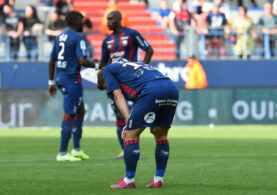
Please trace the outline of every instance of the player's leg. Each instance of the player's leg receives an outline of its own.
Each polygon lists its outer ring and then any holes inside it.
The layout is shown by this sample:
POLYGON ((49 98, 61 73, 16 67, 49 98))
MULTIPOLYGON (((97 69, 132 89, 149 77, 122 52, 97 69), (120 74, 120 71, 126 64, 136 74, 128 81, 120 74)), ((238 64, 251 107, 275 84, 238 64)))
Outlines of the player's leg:
POLYGON ((74 92, 75 84, 71 85, 59 86, 58 87, 61 91, 63 94, 63 106, 65 114, 61 125, 61 137, 60 150, 58 155, 57 156, 57 161, 64 161, 68 160, 73 161, 81 160, 80 158, 74 157, 68 153, 67 154, 68 148, 68 144, 71 137, 73 125, 74 117, 76 113, 76 111, 79 105, 79 99, 77 98, 76 97, 74 92))
POLYGON ((158 126, 158 127, 153 128, 151 131, 154 135, 156 143, 155 155, 156 165, 156 172, 154 178, 146 187, 151 188, 162 188, 163 179, 165 172, 170 151, 169 144, 167 137, 168 132, 169 128, 165 127, 158 126))
POLYGON ((123 120, 117 120, 116 125, 117 131, 117 135, 118 139, 121 149, 120 153, 115 157, 113 158, 117 159, 121 159, 124 158, 124 141, 121 136, 122 132, 123 129, 126 124, 127 123, 123 120))
POLYGON ((116 130, 118 139, 121 149, 120 153, 116 156, 115 155, 114 159, 120 159, 124 158, 124 141, 121 136, 122 131, 126 123, 123 116, 120 112, 114 100, 114 98, 115 97, 111 96, 109 97, 109 101, 116 117, 116 130))
POLYGON ((74 115, 70 114, 69 114, 65 112, 64 115, 61 126, 61 133, 60 148, 59 152, 56 158, 57 161, 77 161, 81 160, 80 158, 76 158, 72 156, 67 152, 68 150, 68 144, 71 137, 72 129, 73 125, 74 115))
POLYGON ((168 130, 171 126, 174 117, 177 104, 179 95, 178 90, 175 84, 168 80, 163 80, 159 82, 161 87, 162 91, 156 91, 156 100, 157 98, 156 104, 159 109, 156 113, 156 117, 153 126, 154 127, 151 131, 154 135, 156 142, 155 158, 156 162, 156 172, 154 178, 149 185, 146 186, 149 188, 161 188, 163 183, 163 178, 165 173, 170 150, 169 149, 169 143, 167 139, 168 130))
POLYGON ((126 170, 124 179, 117 184, 111 185, 111 188, 135 188, 134 182, 137 164, 140 156, 139 141, 139 137, 142 132, 146 127, 151 126, 155 119, 155 115, 154 110, 157 107, 153 104, 154 100, 150 91, 142 95, 136 102, 133 107, 127 122, 125 129, 126 136, 124 142, 124 159, 126 170))
POLYGON ((126 130, 126 137, 124 141, 124 152, 125 172, 125 176, 118 184, 114 184, 109 187, 112 188, 135 188, 135 176, 137 164, 140 155, 139 144, 139 137, 145 128, 137 128, 139 129, 131 130, 126 130))
POLYGON ((83 160, 88 160, 90 157, 81 150, 80 143, 80 141, 82 137, 82 133, 83 121, 85 113, 84 103, 82 101, 80 106, 79 106, 74 119, 72 132, 73 136, 73 150, 71 151, 71 155, 77 157, 81 158, 83 160))
POLYGON ((84 104, 82 103, 78 108, 78 109, 75 116, 73 124, 73 128, 72 132, 73 136, 73 148, 78 151, 80 150, 80 140, 82 136, 82 130, 83 120, 85 113, 84 104))

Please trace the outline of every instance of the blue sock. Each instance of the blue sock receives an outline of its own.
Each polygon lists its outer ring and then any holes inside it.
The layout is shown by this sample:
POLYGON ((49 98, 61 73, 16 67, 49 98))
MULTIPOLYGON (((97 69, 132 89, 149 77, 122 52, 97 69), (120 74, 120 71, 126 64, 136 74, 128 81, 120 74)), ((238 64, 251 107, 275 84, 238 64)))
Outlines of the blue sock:
POLYGON ((69 141, 71 137, 72 130, 72 126, 73 120, 68 118, 64 117, 61 125, 61 138, 60 149, 60 153, 65 153, 67 152, 68 144, 69 141))
POLYGON ((136 169, 138 160, 139 160, 140 153, 139 148, 139 141, 137 140, 129 140, 124 143, 124 159, 125 163, 126 171, 125 177, 130 178, 134 178, 135 176, 136 169))
POLYGON ((169 148, 169 144, 168 140, 162 140, 157 142, 155 153, 156 165, 156 172, 155 176, 158 176, 163 177, 165 173, 166 168, 170 150, 169 148))
POLYGON ((72 135, 73 133, 73 145, 74 149, 79 150, 80 150, 80 140, 82 136, 82 130, 83 120, 83 116, 77 115, 76 115, 74 119, 73 126, 72 135))
POLYGON ((117 134, 120 145, 122 150, 124 149, 124 141, 121 136, 121 135, 123 128, 125 125, 121 126, 117 126, 117 134))

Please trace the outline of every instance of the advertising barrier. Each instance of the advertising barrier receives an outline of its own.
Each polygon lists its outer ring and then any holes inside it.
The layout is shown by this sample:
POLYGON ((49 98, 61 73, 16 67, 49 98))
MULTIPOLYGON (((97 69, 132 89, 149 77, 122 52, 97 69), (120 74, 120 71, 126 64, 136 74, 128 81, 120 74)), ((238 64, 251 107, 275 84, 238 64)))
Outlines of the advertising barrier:
MULTIPOLYGON (((193 90, 179 89, 180 96, 173 125, 214 124, 277 124, 277 89, 273 88, 207 88, 209 89, 193 90)), ((62 96, 59 91, 56 98, 52 99, 44 88, 39 90, 0 90, 0 127, 13 127, 36 126, 60 126, 61 120, 63 115, 62 100, 62 96)), ((85 126, 115 126, 115 117, 107 99, 105 92, 94 89, 84 90, 85 109, 86 107, 85 126)))
MULTIPOLYGON (((228 60, 224 61, 207 61, 200 61, 206 73, 208 83, 208 87, 268 87, 277 86, 277 79, 276 75, 277 69, 277 60, 264 60, 232 61, 228 60)), ((46 89, 48 86, 48 63, 41 63, 29 62, 27 63, 0 63, 1 89, 46 89)), ((150 64, 158 68, 161 72, 171 78, 180 88, 184 88, 185 83, 188 79, 189 68, 185 67, 186 62, 176 61, 178 62, 154 62, 150 64)), ((84 88, 96 88, 96 83, 97 79, 95 69, 82 69, 81 74, 83 78, 83 82, 84 88)))

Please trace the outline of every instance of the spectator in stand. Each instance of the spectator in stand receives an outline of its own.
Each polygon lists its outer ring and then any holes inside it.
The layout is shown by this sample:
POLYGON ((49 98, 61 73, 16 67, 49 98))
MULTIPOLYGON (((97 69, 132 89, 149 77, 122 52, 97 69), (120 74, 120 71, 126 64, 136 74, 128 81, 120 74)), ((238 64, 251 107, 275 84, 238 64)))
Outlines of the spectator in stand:
POLYGON ((205 0, 196 0, 192 2, 193 10, 194 10, 193 13, 196 14, 200 14, 204 11, 202 9, 206 2, 207 4, 207 1, 205 0))
POLYGON ((37 14, 36 9, 35 7, 30 5, 25 8, 25 15, 22 19, 24 29, 23 30, 23 42, 25 46, 27 55, 27 58, 30 59, 32 58, 37 59, 38 57, 38 47, 37 36, 39 31, 42 27, 42 25, 39 20, 37 14))
POLYGON ((17 59, 20 45, 20 36, 23 31, 23 23, 20 19, 20 18, 14 11, 14 9, 12 5, 7 4, 3 6, 3 11, 5 15, 3 20, 2 31, 2 32, 8 36, 10 42, 9 47, 10 45, 10 57, 14 58, 12 59, 17 59))
POLYGON ((198 59, 194 56, 190 56, 192 57, 189 57, 188 62, 185 67, 189 69, 188 75, 188 79, 185 84, 185 88, 188 89, 200 89, 205 88, 208 86, 208 82, 207 80, 205 71, 202 66, 198 59))
POLYGON ((2 23, 4 18, 4 14, 3 9, 4 5, 9 4, 9 5, 13 5, 14 4, 14 0, 1 0, 0 3, 0 25, 2 23))
MULTIPOLYGON (((238 7, 243 6, 244 6, 243 0, 238 0, 237 3, 238 7)), ((258 6, 255 0, 251 0, 251 2, 253 6, 254 7, 258 7, 258 6)))
POLYGON ((173 3, 173 8, 169 15, 169 25, 171 32, 173 35, 175 40, 176 48, 176 59, 179 60, 181 55, 181 45, 185 38, 185 28, 191 24, 191 21, 192 17, 189 11, 188 10, 187 4, 187 0, 176 0, 174 4, 173 3))
MULTIPOLYGON (((272 7, 271 3, 268 2, 264 4, 264 14, 259 18, 258 25, 262 26, 261 27, 261 30, 264 35, 262 35, 262 39, 264 43, 265 39, 264 41, 264 36, 265 34, 269 35, 269 44, 271 56, 274 56, 275 54, 274 49, 275 51, 275 44, 277 29, 277 16, 273 15, 272 11, 272 7)), ((262 54, 265 55, 265 54, 266 53, 262 54)))
POLYGON ((52 14, 55 10, 55 8, 53 0, 36 0, 38 3, 36 8, 37 8, 38 17, 40 21, 44 22, 44 24, 48 24, 47 23, 52 14))
POLYGON ((60 16, 61 18, 61 19, 65 20, 66 16, 66 14, 73 10, 73 5, 72 0, 58 0, 56 4, 56 10, 60 16))
POLYGON ((196 19, 197 33, 200 34, 206 34, 208 33, 207 24, 206 20, 209 13, 212 9, 212 3, 208 2, 206 2, 202 7, 200 12, 194 14, 194 18, 196 19))
POLYGON ((207 17, 206 21, 208 25, 209 31, 208 29, 209 34, 207 37, 208 42, 207 43, 207 47, 208 55, 211 56, 215 54, 218 58, 221 55, 225 55, 225 50, 223 46, 224 42, 224 32, 229 33, 229 31, 227 27, 226 28, 227 22, 227 21, 224 13, 220 13, 219 10, 219 4, 214 4, 212 10, 207 17))
MULTIPOLYGON (((129 3, 132 4, 136 4, 141 1, 139 0, 130 0, 129 3)), ((143 0, 147 8, 148 6, 149 8, 149 4, 148 0, 143 0)))
POLYGON ((89 40, 88 41, 87 34, 88 34, 92 31, 93 27, 91 20, 87 17, 87 13, 84 11, 80 13, 84 16, 83 21, 84 19, 83 27, 84 39, 86 44, 87 52, 87 58, 89 59, 93 59, 93 56, 94 50, 93 46, 89 40))
POLYGON ((57 36, 65 30, 66 26, 66 25, 65 21, 61 19, 57 11, 56 11, 52 13, 51 18, 47 25, 45 30, 45 34, 49 36, 48 37, 50 41, 54 41, 56 36, 57 36))
POLYGON ((232 20, 231 15, 230 5, 226 2, 224 1, 226 0, 214 0, 214 3, 219 5, 219 12, 224 14, 227 20, 227 23, 230 24, 231 24, 232 20))
POLYGON ((273 10, 273 14, 276 15, 277 15, 277 0, 275 0, 272 2, 273 10))
POLYGON ((168 4, 167 0, 161 0, 160 5, 159 14, 157 20, 158 18, 158 22, 161 27, 162 25, 163 30, 167 30, 169 26, 169 19, 168 17, 171 10, 168 8, 168 4))
POLYGON ((234 30, 237 34, 236 44, 234 46, 234 50, 236 55, 237 55, 241 58, 249 58, 251 54, 251 50, 254 46, 254 41, 252 37, 255 37, 256 35, 253 29, 253 22, 251 18, 247 16, 247 8, 243 6, 242 6, 240 7, 239 8, 239 14, 238 18, 235 19, 233 23, 233 28, 234 30))
POLYGON ((121 21, 122 26, 126 27, 130 27, 130 26, 127 14, 126 14, 125 10, 118 5, 118 0, 109 0, 109 6, 106 10, 103 17, 101 27, 101 31, 102 33, 107 35, 112 33, 112 31, 108 29, 107 24, 107 17, 109 13, 116 10, 120 12, 122 16, 122 20, 121 21))

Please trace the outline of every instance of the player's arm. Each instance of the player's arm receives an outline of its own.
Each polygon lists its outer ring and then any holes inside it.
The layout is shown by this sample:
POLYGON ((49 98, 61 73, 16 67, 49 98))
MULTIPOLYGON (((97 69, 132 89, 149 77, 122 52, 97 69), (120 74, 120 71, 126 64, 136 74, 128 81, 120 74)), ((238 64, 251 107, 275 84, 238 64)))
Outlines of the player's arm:
POLYGON ((56 88, 54 78, 55 69, 55 65, 56 59, 52 57, 51 56, 49 63, 49 79, 48 83, 49 87, 48 88, 48 92, 51 97, 55 97, 56 93, 56 88))
POLYGON ((105 67, 109 64, 108 63, 104 61, 101 61, 100 64, 100 68, 105 67))
POLYGON ((117 106, 119 110, 123 116, 126 122, 128 120, 129 114, 129 109, 124 96, 121 90, 122 89, 117 89, 113 91, 114 98, 117 106))
POLYGON ((104 40, 103 40, 101 48, 101 54, 102 52, 101 57, 100 68, 106 67, 108 64, 110 53, 108 48, 107 47, 106 39, 104 40))
POLYGON ((85 57, 79 57, 78 60, 79 64, 82 66, 89 68, 95 68, 97 71, 99 68, 99 60, 97 59, 93 59, 92 61, 88 59, 85 57))
POLYGON ((99 60, 95 59, 91 60, 87 59, 87 53, 86 44, 84 39, 83 36, 79 36, 76 40, 76 47, 75 49, 76 55, 78 58, 78 63, 82 66, 89 68, 94 68, 98 70, 99 68, 99 60))
POLYGON ((145 64, 149 64, 154 53, 154 52, 153 48, 149 45, 149 46, 146 51, 146 54, 143 61, 145 64))
POLYGON ((135 31, 134 31, 133 35, 134 37, 134 41, 136 45, 146 52, 143 62, 146 64, 149 64, 154 53, 154 51, 150 44, 145 40, 139 32, 135 31))

